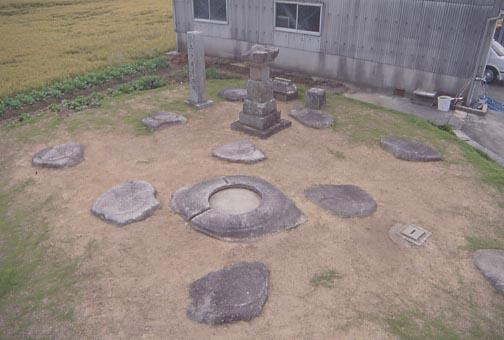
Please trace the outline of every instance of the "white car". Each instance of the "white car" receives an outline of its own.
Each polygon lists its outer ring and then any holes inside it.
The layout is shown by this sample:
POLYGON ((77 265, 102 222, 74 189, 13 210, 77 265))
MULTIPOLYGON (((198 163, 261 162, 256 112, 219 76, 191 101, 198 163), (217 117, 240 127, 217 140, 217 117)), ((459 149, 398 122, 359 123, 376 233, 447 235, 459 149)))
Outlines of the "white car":
POLYGON ((491 44, 486 67, 484 77, 487 83, 491 83, 497 80, 503 80, 504 66, 504 47, 497 41, 493 40, 491 44))

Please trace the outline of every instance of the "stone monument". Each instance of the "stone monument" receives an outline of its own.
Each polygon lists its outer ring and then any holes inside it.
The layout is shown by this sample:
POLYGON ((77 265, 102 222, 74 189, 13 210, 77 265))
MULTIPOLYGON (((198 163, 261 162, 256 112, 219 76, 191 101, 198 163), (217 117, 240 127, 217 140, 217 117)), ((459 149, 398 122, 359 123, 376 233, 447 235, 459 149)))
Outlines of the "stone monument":
POLYGON ((187 103, 193 106, 197 109, 203 109, 208 107, 214 103, 206 98, 206 79, 205 56, 203 33, 198 31, 192 31, 187 33, 188 63, 189 75, 190 97, 187 103))
POLYGON ((279 53, 279 48, 269 48, 260 45, 256 45, 252 47, 250 55, 250 78, 247 83, 247 88, 248 98, 244 101, 243 110, 239 116, 239 120, 231 125, 232 129, 262 138, 267 138, 278 132, 291 126, 291 122, 281 119, 281 112, 277 109, 277 105, 273 91, 273 82, 270 78, 270 66, 279 53))

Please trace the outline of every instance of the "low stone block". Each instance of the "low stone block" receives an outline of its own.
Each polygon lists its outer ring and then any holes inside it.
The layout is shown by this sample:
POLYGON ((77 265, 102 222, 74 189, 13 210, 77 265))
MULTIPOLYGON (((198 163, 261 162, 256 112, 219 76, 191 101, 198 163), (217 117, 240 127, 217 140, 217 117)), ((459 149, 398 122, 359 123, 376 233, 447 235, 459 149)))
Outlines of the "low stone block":
POLYGON ((187 311, 187 316, 192 320, 201 323, 213 325, 225 324, 238 321, 249 321, 261 314, 264 305, 268 297, 268 292, 269 270, 263 263, 257 262, 250 263, 242 262, 215 272, 210 273, 191 284, 189 289, 189 293, 191 300, 191 304, 187 311))
POLYGON ((249 98, 256 102, 263 103, 267 102, 273 99, 273 81, 269 80, 265 82, 254 80, 248 80, 247 84, 247 88, 248 98, 249 98))
POLYGON ((338 216, 346 218, 357 217, 365 217, 374 213, 377 208, 377 203, 369 194, 357 186, 349 185, 320 185, 309 188, 305 192, 305 196, 316 204, 325 209, 338 216))
POLYGON ((297 87, 291 80, 277 77, 273 79, 274 89, 274 97, 279 100, 284 101, 288 101, 296 99, 298 96, 298 91, 297 87))
POLYGON ((244 102, 243 108, 243 112, 250 115, 261 116, 265 116, 277 111, 277 104, 275 100, 273 99, 267 102, 263 103, 261 103, 255 102, 247 98, 244 102))
POLYGON ((410 140, 404 138, 394 137, 387 138, 381 138, 381 145, 383 149, 392 154, 397 158, 402 160, 411 161, 424 162, 443 161, 443 156, 439 152, 426 145, 416 141, 410 140))
POLYGON ((323 129, 331 127, 335 123, 336 119, 332 115, 316 110, 308 109, 295 109, 290 112, 290 116, 297 120, 305 126, 317 129, 323 129))
POLYGON ((305 104, 306 108, 308 108, 316 110, 320 110, 326 103, 326 92, 324 89, 318 88, 312 88, 307 91, 305 100, 305 104))
POLYGON ((277 111, 276 111, 265 116, 249 115, 243 112, 240 113, 239 120, 241 123, 258 129, 267 129, 272 126, 279 121, 280 121, 281 113, 277 111))
POLYGON ((74 143, 70 143, 66 144, 63 144, 52 147, 46 148, 36 153, 32 159, 32 165, 37 167, 50 168, 57 168, 72 167, 77 165, 81 163, 84 159, 84 146, 74 143))
POLYGON ((175 125, 181 125, 186 123, 187 119, 184 117, 171 112, 158 112, 151 116, 143 119, 142 121, 151 131, 155 131, 159 129, 169 127, 175 125))
POLYGON ((504 294, 504 251, 500 250, 479 250, 475 252, 473 259, 476 266, 488 281, 502 294, 504 294))
POLYGON ((224 98, 228 101, 234 102, 243 101, 247 98, 247 89, 237 88, 229 88, 222 90, 219 94, 219 96, 224 98))
POLYGON ((94 203, 91 211, 94 215, 107 222, 119 226, 123 226, 135 222, 143 220, 151 216, 160 206, 160 204, 155 197, 156 191, 152 185, 144 181, 131 181, 124 184, 112 188, 101 195, 94 203))
POLYGON ((268 64, 274 61, 277 57, 279 53, 279 49, 278 48, 270 47, 266 47, 262 45, 254 45, 251 50, 250 59, 251 62, 255 64, 268 64))
POLYGON ((235 142, 223 145, 213 151, 213 156, 226 161, 234 163, 253 164, 262 161, 266 159, 266 157, 262 151, 254 144, 245 140, 235 142))
POLYGON ((245 133, 249 135, 257 137, 262 139, 266 139, 279 132, 290 127, 293 124, 289 121, 283 119, 279 119, 281 120, 271 127, 265 130, 260 130, 250 126, 243 124, 239 120, 231 124, 231 129, 237 131, 245 133))

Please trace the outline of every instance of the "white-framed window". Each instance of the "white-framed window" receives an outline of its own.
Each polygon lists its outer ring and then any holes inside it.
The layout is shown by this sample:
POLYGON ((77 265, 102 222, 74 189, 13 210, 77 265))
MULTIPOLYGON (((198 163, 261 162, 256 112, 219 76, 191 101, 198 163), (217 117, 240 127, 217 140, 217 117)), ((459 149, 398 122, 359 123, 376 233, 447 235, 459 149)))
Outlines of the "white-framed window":
POLYGON ((322 4, 320 3, 292 2, 294 1, 275 1, 275 29, 285 31, 295 32, 313 35, 320 35, 322 23, 322 4))
POLYGON ((193 9, 194 19, 197 21, 209 22, 213 23, 228 24, 227 11, 227 4, 228 0, 193 0, 193 9))

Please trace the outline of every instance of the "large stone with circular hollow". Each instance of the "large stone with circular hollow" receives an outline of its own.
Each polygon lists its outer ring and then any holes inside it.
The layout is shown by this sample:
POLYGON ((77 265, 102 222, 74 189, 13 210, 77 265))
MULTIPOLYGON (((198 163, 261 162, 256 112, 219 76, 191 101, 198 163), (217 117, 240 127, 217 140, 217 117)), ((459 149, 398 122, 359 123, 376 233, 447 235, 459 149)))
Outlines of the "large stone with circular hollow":
POLYGON ((262 151, 258 149, 256 145, 248 141, 244 140, 231 143, 221 146, 213 151, 213 156, 231 162, 236 163, 253 164, 262 161, 266 159, 266 157, 262 151))
POLYGON ((474 253, 473 259, 476 266, 481 272, 484 276, 500 293, 504 294, 504 251, 500 250, 479 250, 474 253))
POLYGON ((376 201, 366 192, 357 186, 349 185, 318 185, 305 190, 306 197, 321 207, 338 216, 346 218, 357 217, 365 217, 370 215, 376 211, 377 207, 376 201))
POLYGON ((159 129, 175 125, 185 124, 188 120, 184 117, 171 112, 158 112, 151 116, 143 119, 142 121, 151 131, 155 131, 159 129))
POLYGON ((247 98, 247 89, 241 88, 229 88, 222 90, 219 94, 219 95, 227 100, 232 102, 243 101, 247 98))
POLYGON ((305 221, 305 217, 292 201, 287 198, 280 190, 260 178, 244 176, 230 176, 226 177, 219 177, 204 181, 193 186, 180 189, 173 194, 171 204, 174 211, 182 216, 194 229, 217 239, 234 242, 255 240, 262 236, 296 227, 305 221))
POLYGON ((69 143, 47 148, 42 150, 35 154, 32 160, 32 164, 37 167, 52 168, 60 168, 76 166, 84 160, 84 148, 82 145, 74 143, 69 143))
POLYGON ((119 226, 123 226, 131 223, 140 221, 152 216, 155 211, 160 207, 160 203, 156 200, 156 190, 152 185, 144 181, 131 181, 124 184, 112 188, 101 195, 95 202, 91 210, 94 215, 105 221, 119 226))
POLYGON ((269 271, 265 264, 259 262, 249 263, 243 262, 208 274, 190 285, 189 293, 192 301, 187 311, 187 316, 196 322, 214 325, 224 324, 239 321, 249 321, 261 314, 264 305, 268 297, 268 291, 269 271))
POLYGON ((437 151, 428 146, 416 141, 409 140, 404 138, 392 137, 387 138, 381 138, 381 145, 383 149, 389 152, 399 159, 409 161, 427 162, 436 161, 443 161, 443 156, 437 151))
POLYGON ((290 112, 290 116, 297 120, 305 126, 317 129, 323 129, 331 127, 335 123, 335 119, 332 115, 316 110, 304 108, 305 109, 295 109, 290 112))

